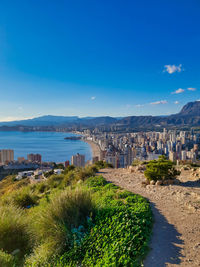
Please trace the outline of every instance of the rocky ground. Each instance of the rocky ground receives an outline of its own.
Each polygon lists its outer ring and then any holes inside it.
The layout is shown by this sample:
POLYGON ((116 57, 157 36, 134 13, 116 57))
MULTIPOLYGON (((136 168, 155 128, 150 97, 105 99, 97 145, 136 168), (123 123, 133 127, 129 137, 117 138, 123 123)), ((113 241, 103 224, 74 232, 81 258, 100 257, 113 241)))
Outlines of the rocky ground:
POLYGON ((141 195, 149 199, 154 215, 155 222, 154 225, 152 239, 150 245, 151 249, 144 263, 145 267, 181 266, 187 267, 200 266, 200 184, 198 176, 200 176, 200 172, 192 170, 182 170, 180 177, 179 175, 180 184, 172 185, 161 185, 163 186, 149 185, 146 186, 141 183, 145 181, 145 178, 143 172, 138 170, 118 169, 104 169, 99 173, 102 175, 108 180, 128 190, 141 195))

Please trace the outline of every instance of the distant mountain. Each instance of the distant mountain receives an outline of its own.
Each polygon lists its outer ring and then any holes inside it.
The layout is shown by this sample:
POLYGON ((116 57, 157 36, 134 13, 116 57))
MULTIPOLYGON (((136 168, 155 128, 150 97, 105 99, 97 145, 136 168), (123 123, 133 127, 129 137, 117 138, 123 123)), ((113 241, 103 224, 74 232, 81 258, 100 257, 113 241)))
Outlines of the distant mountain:
POLYGON ((106 125, 114 123, 118 120, 116 119, 108 116, 100 117, 90 117, 80 118, 77 116, 61 116, 45 115, 47 116, 43 116, 31 119, 15 121, 7 122, 0 122, 0 126, 7 126, 11 127, 16 126, 30 126, 34 127, 51 126, 55 126, 53 127, 60 126, 65 126, 82 125, 87 126, 92 125, 90 126, 101 125, 106 125))
POLYGON ((183 107, 179 114, 180 115, 185 115, 200 116, 200 101, 196 101, 194 102, 190 102, 188 103, 184 106, 183 107))
POLYGON ((194 101, 196 102, 191 102, 185 105, 179 113, 167 116, 132 116, 126 117, 119 121, 120 124, 128 126, 132 128, 136 128, 136 127, 140 128, 151 127, 166 127, 179 126, 177 127, 184 126, 200 126, 200 101, 194 101))
POLYGON ((80 118, 77 116, 55 116, 51 115, 43 116, 32 119, 18 121, 6 122, 0 122, 0 130, 7 130, 10 126, 10 130, 17 129, 20 127, 25 127, 30 130, 32 129, 27 127, 46 127, 47 130, 52 127, 53 131, 56 127, 65 128, 69 127, 70 129, 76 128, 81 129, 82 127, 87 128, 92 128, 100 126, 106 127, 106 129, 112 128, 113 129, 123 130, 130 129, 149 129, 161 127, 183 127, 200 126, 200 101, 197 101, 188 103, 183 107, 179 113, 167 116, 130 116, 122 118, 115 118, 107 116, 97 117, 90 117, 80 118))
POLYGON ((70 123, 78 120, 79 118, 76 116, 61 116, 45 115, 47 116, 43 116, 31 119, 15 121, 5 122, 0 122, 0 126, 56 126, 61 124, 70 123))

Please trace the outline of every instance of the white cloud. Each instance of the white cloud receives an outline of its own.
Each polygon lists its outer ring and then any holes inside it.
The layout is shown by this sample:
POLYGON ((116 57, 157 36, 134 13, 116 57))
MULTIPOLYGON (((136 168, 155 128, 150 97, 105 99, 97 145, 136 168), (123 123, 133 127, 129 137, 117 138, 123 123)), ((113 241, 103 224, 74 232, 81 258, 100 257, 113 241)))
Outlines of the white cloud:
POLYGON ((174 104, 179 104, 179 101, 175 101, 174 104))
POLYGON ((95 100, 96 98, 97 97, 93 96, 92 95, 91 100, 95 100))
POLYGON ((169 103, 165 100, 161 100, 159 101, 158 101, 150 103, 152 105, 166 104, 169 103))
POLYGON ((185 90, 181 88, 180 88, 175 91, 171 93, 173 94, 179 94, 184 92, 185 90))
POLYGON ((166 65, 165 64, 164 69, 165 67, 164 72, 168 72, 170 74, 177 72, 179 72, 183 71, 182 66, 182 64, 177 65, 179 66, 173 65, 166 65))
POLYGON ((192 91, 196 91, 196 88, 187 88, 187 90, 192 91))

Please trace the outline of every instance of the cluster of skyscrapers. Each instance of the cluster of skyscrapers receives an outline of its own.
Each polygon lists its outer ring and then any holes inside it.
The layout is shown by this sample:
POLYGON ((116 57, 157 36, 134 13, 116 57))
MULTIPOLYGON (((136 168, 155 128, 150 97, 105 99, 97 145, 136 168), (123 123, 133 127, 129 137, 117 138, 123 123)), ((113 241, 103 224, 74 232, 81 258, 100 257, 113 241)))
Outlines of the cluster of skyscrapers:
POLYGON ((191 131, 184 131, 168 130, 164 129, 163 132, 157 132, 153 131, 147 132, 121 133, 95 133, 88 130, 85 131, 84 134, 88 140, 95 142, 99 147, 101 151, 100 159, 112 164, 115 168, 124 167, 131 165, 134 160, 150 160, 157 159, 161 155, 166 155, 170 160, 175 161, 187 161, 194 162, 198 161, 199 157, 199 153, 200 135, 191 131))

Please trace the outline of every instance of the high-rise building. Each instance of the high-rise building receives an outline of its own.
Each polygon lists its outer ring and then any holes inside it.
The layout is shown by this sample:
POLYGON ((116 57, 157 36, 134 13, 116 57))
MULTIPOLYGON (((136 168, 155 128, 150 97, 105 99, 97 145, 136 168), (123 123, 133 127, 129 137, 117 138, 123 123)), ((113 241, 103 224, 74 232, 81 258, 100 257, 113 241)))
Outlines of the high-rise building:
POLYGON ((187 153, 184 149, 182 152, 181 150, 181 160, 185 161, 187 158, 187 153))
POLYGON ((71 164, 77 167, 84 167, 85 165, 85 155, 82 155, 78 153, 77 154, 72 156, 71 159, 71 164))
POLYGON ((28 161, 33 162, 41 163, 42 159, 42 156, 39 154, 29 154, 27 155, 28 161))
POLYGON ((14 150, 6 149, 4 149, 0 151, 0 159, 2 164, 8 163, 14 161, 14 150))
POLYGON ((176 161, 177 158, 176 153, 177 152, 174 152, 170 151, 169 154, 169 160, 174 161, 172 162, 176 161))

